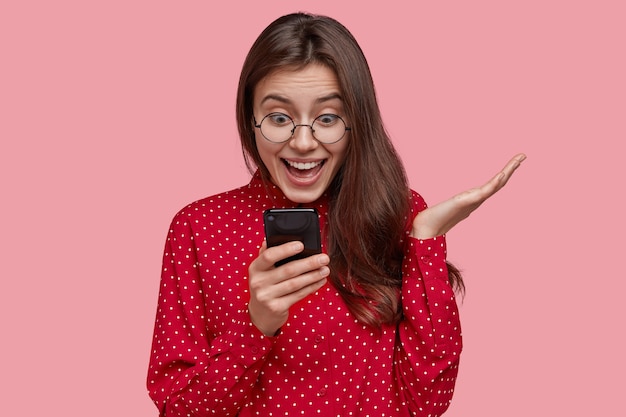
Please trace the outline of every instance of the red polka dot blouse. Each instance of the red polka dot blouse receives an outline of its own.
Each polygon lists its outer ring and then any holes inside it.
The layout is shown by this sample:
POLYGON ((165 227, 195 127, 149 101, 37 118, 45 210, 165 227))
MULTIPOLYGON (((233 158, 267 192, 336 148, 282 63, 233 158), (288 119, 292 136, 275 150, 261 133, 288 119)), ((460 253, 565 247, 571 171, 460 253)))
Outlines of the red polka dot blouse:
MULTIPOLYGON (((400 324, 374 329, 358 322, 330 282, 314 294, 291 307, 289 319, 277 337, 266 337, 253 325, 247 312, 249 293, 247 279, 248 265, 256 256, 264 237, 262 212, 269 207, 293 207, 276 186, 265 186, 257 173, 248 185, 192 203, 177 213, 172 222, 166 241, 156 320, 147 381, 149 393, 163 416, 439 416, 448 408, 454 389, 462 343, 457 304, 447 278, 445 238, 441 237, 424 240, 406 238, 402 298, 404 317, 400 324)), ((311 206, 318 208, 322 230, 327 218, 328 207, 325 197, 311 206)), ((413 212, 425 209, 425 203, 417 193, 413 193, 413 212)))

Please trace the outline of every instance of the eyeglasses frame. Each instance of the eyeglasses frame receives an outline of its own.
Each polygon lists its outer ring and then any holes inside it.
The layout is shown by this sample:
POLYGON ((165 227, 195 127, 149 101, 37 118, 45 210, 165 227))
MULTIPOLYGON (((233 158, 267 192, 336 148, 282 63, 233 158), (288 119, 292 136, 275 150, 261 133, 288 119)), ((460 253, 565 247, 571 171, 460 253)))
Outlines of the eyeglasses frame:
POLYGON ((268 141, 272 143, 279 144, 285 143, 294 138, 296 127, 309 127, 311 130, 312 137, 317 141, 322 144, 329 145, 334 144, 342 140, 345 136, 345 132, 351 131, 351 127, 348 127, 344 119, 340 116, 336 114, 330 113, 325 113, 320 115, 315 118, 311 124, 296 124, 293 118, 285 113, 279 112, 271 112, 264 116, 258 124, 255 117, 253 114, 254 127, 259 129, 263 137, 268 141), (316 138, 314 133, 313 124, 321 117, 326 115, 330 115, 335 116, 340 119, 343 123, 345 127, 344 133, 342 134, 340 138, 332 142, 323 142, 316 138), (261 126, 264 120, 273 115, 282 115, 288 118, 292 122, 293 126, 291 130, 291 135, 286 139, 282 141, 275 141, 268 138, 262 131, 261 126))

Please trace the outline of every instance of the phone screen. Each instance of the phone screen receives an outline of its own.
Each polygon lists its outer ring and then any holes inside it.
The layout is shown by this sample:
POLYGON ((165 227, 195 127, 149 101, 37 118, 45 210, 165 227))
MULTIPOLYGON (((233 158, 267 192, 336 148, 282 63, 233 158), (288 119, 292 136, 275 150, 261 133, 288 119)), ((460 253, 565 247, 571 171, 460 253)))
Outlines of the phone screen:
POLYGON ((290 261, 307 257, 321 252, 321 237, 318 214, 316 209, 312 208, 291 208, 289 209, 269 209, 264 212, 264 222, 266 238, 268 247, 280 245, 292 241, 299 241, 303 242, 305 249, 301 252, 293 256, 277 262, 275 266, 279 266, 290 261))

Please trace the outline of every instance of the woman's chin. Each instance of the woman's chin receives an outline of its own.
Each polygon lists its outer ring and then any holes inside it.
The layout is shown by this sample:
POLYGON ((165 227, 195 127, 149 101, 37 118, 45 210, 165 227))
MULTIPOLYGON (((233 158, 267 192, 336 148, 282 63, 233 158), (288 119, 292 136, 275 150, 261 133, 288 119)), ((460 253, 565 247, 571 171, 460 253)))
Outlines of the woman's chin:
POLYGON ((292 186, 287 186, 283 187, 280 187, 282 191, 285 195, 287 199, 294 203, 301 204, 306 204, 311 203, 319 199, 323 193, 324 193, 325 189, 319 190, 315 187, 308 187, 305 189, 299 188, 295 188, 292 186))

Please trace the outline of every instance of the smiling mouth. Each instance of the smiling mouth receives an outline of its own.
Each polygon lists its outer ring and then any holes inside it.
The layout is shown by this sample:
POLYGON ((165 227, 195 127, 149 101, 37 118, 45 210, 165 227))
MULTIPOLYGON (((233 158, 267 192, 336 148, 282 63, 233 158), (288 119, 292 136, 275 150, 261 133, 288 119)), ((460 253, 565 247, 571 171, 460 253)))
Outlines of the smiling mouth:
POLYGON ((283 162, 287 168, 287 170, 291 175, 295 177, 304 179, 313 177, 319 173, 326 161, 327 160, 323 160, 311 162, 302 162, 290 161, 283 158, 283 162))

